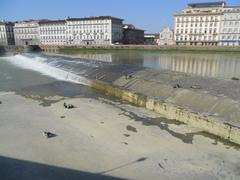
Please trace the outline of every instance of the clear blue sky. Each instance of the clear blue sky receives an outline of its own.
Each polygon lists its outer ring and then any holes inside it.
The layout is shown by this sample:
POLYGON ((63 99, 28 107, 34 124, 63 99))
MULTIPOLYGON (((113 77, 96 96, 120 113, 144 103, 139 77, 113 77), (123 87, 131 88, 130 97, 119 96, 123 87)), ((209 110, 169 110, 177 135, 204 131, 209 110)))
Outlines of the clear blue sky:
MULTIPOLYGON (((67 16, 74 17, 96 16, 105 15, 109 15, 119 17, 125 19, 124 23, 130 23, 135 25, 136 27, 144 29, 150 33, 159 32, 162 27, 168 26, 173 27, 173 14, 178 11, 184 8, 187 3, 194 2, 200 2, 213 1, 211 0, 195 0, 191 1, 187 0, 0 0, 0 20, 8 20, 12 21, 28 19, 57 19, 66 18, 67 16)), ((227 0, 227 5, 240 5, 240 0, 227 0)))

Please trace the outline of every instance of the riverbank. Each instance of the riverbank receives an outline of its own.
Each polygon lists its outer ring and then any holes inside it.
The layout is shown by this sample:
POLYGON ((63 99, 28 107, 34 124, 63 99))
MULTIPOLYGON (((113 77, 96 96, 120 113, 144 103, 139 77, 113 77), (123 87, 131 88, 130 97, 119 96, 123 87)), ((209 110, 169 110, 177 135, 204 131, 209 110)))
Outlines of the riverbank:
MULTIPOLYGON (((60 53, 69 54, 75 54, 94 51, 101 52, 122 51, 136 51, 165 52, 170 52, 168 53, 175 52, 187 52, 208 53, 240 53, 240 47, 214 47, 210 46, 205 47, 201 47, 191 46, 193 47, 187 46, 165 46, 145 45, 113 45, 111 46, 82 46, 62 47, 57 47, 55 51, 60 53)), ((47 50, 48 48, 52 49, 52 47, 42 47, 43 50, 47 50)))
MULTIPOLYGON (((193 128, 173 120, 169 120, 159 114, 146 109, 125 104, 107 99, 101 96, 93 97, 88 96, 84 93, 79 93, 78 97, 70 97, 55 93, 58 86, 49 84, 28 88, 16 93, 12 92, 0 92, 0 98, 1 102, 0 107, 0 141, 1 145, 0 154, 0 179, 7 179, 83 179, 159 179, 159 176, 163 179, 224 179, 228 178, 235 179, 239 178, 239 148, 214 137, 203 133, 201 129, 193 128), (63 108, 63 102, 75 104, 76 108, 68 110, 63 108), (56 135, 48 139, 42 136, 43 131, 50 131, 56 135), (49 104, 45 102, 51 99, 55 99, 49 104), (55 98, 52 94, 58 94, 55 98)), ((68 84, 70 89, 79 87, 68 84)))
POLYGON ((94 88, 102 91, 108 94, 127 101, 134 104, 160 113, 171 119, 175 119, 188 124, 194 127, 199 127, 203 130, 233 142, 240 144, 240 110, 240 81, 234 78, 227 80, 189 75, 182 73, 161 70, 157 70, 140 67, 136 67, 123 65, 116 65, 116 66, 96 68, 85 74, 83 78, 79 78, 86 84, 94 88), (126 76, 132 75, 126 78, 126 76))

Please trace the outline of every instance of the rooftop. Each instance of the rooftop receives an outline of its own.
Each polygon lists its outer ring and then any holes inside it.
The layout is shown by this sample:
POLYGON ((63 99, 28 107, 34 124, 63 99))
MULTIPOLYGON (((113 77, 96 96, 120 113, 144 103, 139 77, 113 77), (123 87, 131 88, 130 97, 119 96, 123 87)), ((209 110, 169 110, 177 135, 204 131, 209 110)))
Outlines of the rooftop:
POLYGON ((189 2, 188 7, 193 8, 204 8, 219 7, 223 7, 227 4, 226 3, 225 1, 219 1, 217 2, 208 2, 194 3, 190 3, 189 2))
POLYGON ((130 29, 134 30, 145 31, 142 29, 136 28, 134 25, 130 24, 123 24, 123 29, 130 29))
POLYGON ((100 20, 107 19, 116 20, 123 21, 123 19, 111 16, 90 16, 92 17, 77 18, 67 18, 67 21, 71 21, 86 20, 100 20))
POLYGON ((0 25, 13 25, 13 23, 8 21, 0 21, 0 25))
POLYGON ((66 20, 41 20, 40 19, 39 24, 45 24, 58 23, 66 23, 66 20))

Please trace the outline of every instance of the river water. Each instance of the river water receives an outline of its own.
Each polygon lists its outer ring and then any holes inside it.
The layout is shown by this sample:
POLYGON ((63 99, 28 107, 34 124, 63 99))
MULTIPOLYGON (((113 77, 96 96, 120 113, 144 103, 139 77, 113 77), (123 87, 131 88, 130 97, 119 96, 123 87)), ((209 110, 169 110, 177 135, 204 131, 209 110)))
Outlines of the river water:
POLYGON ((147 67, 152 68, 161 69, 186 73, 200 76, 211 77, 228 79, 234 77, 240 77, 240 54, 234 53, 212 53, 208 54, 204 53, 194 53, 186 52, 188 53, 178 52, 162 52, 140 51, 118 51, 120 52, 100 53, 90 53, 88 52, 76 55, 80 58, 89 59, 93 59, 111 63, 124 64, 130 64, 134 65, 147 67))
POLYGON ((109 66, 125 65, 124 68, 133 67, 144 67, 157 69, 161 70, 162 69, 171 71, 182 72, 199 76, 217 78, 229 79, 233 77, 240 78, 240 54, 222 53, 209 54, 199 53, 182 53, 170 52, 166 53, 162 52, 138 51, 131 51, 97 52, 99 51, 93 52, 93 51, 75 55, 71 58, 55 56, 50 56, 39 54, 25 54, 6 57, 0 57, 0 91, 6 91, 13 90, 35 85, 53 82, 57 80, 65 81, 78 82, 76 75, 81 75, 94 68, 99 68, 109 66))

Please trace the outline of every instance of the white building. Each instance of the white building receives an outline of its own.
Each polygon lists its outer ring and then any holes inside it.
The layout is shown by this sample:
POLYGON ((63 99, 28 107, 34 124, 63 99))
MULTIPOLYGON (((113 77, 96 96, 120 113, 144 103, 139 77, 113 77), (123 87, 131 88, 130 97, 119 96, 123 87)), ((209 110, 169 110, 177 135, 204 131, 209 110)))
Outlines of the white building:
POLYGON ((9 22, 0 22, 0 45, 14 45, 14 38, 13 27, 13 23, 9 22))
POLYGON ((15 44, 18 45, 39 45, 40 41, 39 40, 39 21, 33 20, 29 20, 25 21, 20 21, 15 23, 14 26, 14 32, 15 44))
POLYGON ((39 27, 40 31, 39 32, 40 44, 43 45, 66 45, 67 43, 67 33, 66 20, 47 20, 43 21, 40 21, 39 23, 39 27))
POLYGON ((240 46, 240 7, 228 7, 228 8, 224 10, 224 12, 221 23, 220 38, 220 43, 218 43, 222 46, 240 46))
POLYGON ((68 18, 67 21, 67 44, 70 45, 110 45, 112 44, 121 42, 123 37, 122 22, 123 20, 121 19, 109 16, 101 16, 97 17, 77 18, 68 18))
POLYGON ((159 39, 159 45, 174 45, 174 31, 170 28, 168 27, 166 28, 161 31, 160 30, 159 39))
POLYGON ((220 23, 226 3, 224 2, 208 2, 204 3, 194 3, 188 4, 188 7, 179 13, 174 16, 174 35, 175 35, 174 39, 177 45, 210 45, 214 46, 218 45, 219 39, 220 27, 220 23))

